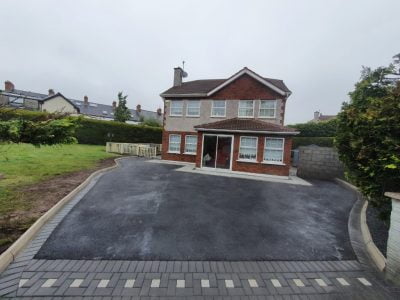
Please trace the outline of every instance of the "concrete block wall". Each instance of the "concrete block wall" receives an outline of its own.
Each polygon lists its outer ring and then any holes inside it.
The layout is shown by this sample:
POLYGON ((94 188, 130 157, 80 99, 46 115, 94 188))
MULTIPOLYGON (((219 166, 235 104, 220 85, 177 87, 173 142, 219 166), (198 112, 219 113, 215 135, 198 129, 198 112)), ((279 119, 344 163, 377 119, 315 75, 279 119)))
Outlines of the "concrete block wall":
POLYGON ((311 145, 313 146, 303 146, 299 147, 299 158, 297 174, 300 177, 306 178, 325 179, 329 179, 337 177, 343 177, 343 166, 339 159, 337 151, 331 147, 322 147, 311 145))
POLYGON ((400 193, 385 193, 385 195, 392 198, 392 209, 391 213, 389 234, 387 248, 387 253, 386 274, 387 278, 392 281, 398 285, 400 285, 400 193))

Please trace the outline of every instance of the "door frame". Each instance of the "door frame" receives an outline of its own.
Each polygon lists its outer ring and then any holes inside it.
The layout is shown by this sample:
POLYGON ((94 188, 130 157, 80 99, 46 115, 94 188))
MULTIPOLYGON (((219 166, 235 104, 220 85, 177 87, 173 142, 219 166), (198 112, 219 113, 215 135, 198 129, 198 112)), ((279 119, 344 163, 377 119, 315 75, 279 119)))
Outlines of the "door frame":
POLYGON ((203 133, 202 136, 202 143, 201 156, 200 167, 209 170, 219 170, 219 169, 223 170, 227 170, 228 169, 217 168, 216 166, 214 167, 203 167, 203 161, 204 143, 204 139, 205 135, 210 136, 216 136, 217 138, 216 153, 215 162, 217 159, 218 139, 218 136, 225 137, 231 137, 231 144, 230 163, 229 169, 231 172, 232 168, 233 153, 234 143, 234 135, 226 134, 219 134, 203 133))

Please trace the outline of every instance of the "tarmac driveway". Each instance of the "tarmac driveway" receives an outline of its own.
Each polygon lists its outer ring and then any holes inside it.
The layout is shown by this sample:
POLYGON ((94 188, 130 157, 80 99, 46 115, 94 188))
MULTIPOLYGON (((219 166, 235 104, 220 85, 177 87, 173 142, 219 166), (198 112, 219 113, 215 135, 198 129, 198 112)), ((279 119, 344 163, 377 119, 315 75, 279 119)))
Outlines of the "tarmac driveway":
POLYGON ((107 259, 130 260, 332 260, 356 259, 349 241, 347 226, 348 216, 355 199, 353 194, 332 182, 324 181, 312 181, 313 186, 304 186, 198 174, 174 171, 181 166, 153 163, 137 158, 128 158, 120 161, 123 166, 103 175, 57 227, 35 257, 47 259, 107 259))

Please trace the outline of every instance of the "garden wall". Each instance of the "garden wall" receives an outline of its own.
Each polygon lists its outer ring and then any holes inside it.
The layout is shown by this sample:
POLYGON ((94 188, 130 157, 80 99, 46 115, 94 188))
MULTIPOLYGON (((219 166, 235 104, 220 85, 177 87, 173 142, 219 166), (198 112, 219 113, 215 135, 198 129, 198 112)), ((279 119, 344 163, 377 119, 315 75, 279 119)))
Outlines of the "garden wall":
POLYGON ((344 173, 343 166, 339 159, 337 151, 331 147, 321 147, 313 145, 311 146, 303 146, 299 147, 299 160, 298 164, 297 175, 304 178, 327 179, 331 179, 337 177, 342 178, 344 173))

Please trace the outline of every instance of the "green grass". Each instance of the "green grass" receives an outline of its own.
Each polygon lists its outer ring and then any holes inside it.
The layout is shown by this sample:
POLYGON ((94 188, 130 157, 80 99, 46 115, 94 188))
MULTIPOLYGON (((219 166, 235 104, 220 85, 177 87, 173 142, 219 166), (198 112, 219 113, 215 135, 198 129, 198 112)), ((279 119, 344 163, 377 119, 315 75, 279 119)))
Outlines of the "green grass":
POLYGON ((18 209, 27 209, 30 204, 22 202, 18 194, 18 190, 23 187, 39 182, 43 181, 54 176, 94 167, 99 160, 117 155, 105 152, 105 146, 85 145, 75 144, 71 145, 49 146, 43 146, 38 148, 28 144, 18 144, 4 145, 0 144, 0 173, 3 178, 0 179, 0 215, 11 212, 18 209))

